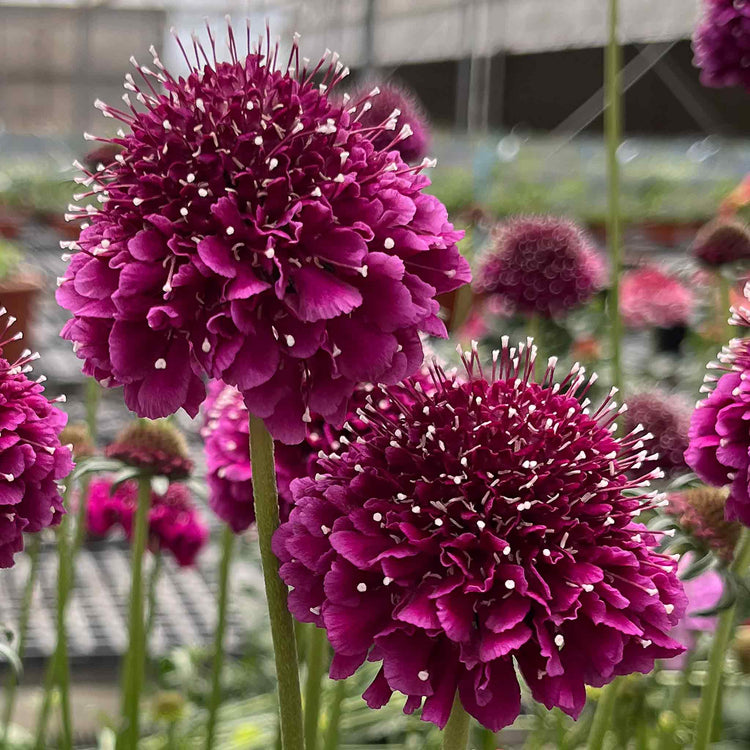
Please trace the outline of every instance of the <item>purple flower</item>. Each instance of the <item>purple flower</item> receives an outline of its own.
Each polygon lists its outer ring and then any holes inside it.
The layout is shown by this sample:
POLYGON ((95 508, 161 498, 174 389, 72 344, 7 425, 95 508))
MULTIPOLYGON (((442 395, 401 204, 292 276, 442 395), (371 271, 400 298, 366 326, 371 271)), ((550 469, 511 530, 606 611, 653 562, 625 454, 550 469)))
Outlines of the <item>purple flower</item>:
MULTIPOLYGON (((168 551, 173 555, 179 566, 188 567, 193 565, 198 554, 208 541, 208 529, 194 505, 191 494, 186 486, 178 483, 171 483, 164 494, 152 492, 152 503, 149 515, 149 547, 153 552, 168 551)), ((113 529, 120 528, 128 539, 132 539, 133 526, 138 497, 138 487, 136 482, 130 481, 120 484, 113 491, 111 479, 92 480, 87 497, 87 527, 90 533, 100 537, 107 536, 113 529)))
POLYGON ((704 0, 703 17, 696 29, 693 40, 694 64, 701 69, 701 80, 704 85, 712 87, 741 86, 750 91, 750 3, 745 0, 704 0))
POLYGON ((688 444, 688 433, 692 408, 685 398, 678 394, 670 394, 657 389, 649 392, 642 392, 629 397, 626 402, 627 408, 624 419, 625 432, 630 432, 640 424, 653 439, 649 445, 658 455, 643 464, 648 468, 658 466, 668 477, 687 470, 684 454, 688 444))
MULTIPOLYGON (((57 524, 65 511, 57 482, 67 476, 73 467, 70 449, 61 445, 59 436, 68 418, 45 396, 41 378, 35 381, 27 378, 36 355, 27 354, 17 361, 10 363, 2 357, 2 350, 7 344, 20 338, 20 333, 8 338, 8 330, 16 319, 8 317, 0 326, 0 502, 4 512, 0 513, 0 568, 13 567, 15 554, 23 549, 23 533, 32 533, 57 524)), ((7 313, 2 307, 0 319, 7 313)))
POLYGON ((298 619, 325 628, 335 653, 330 675, 337 680, 351 675, 366 659, 383 665, 364 697, 372 708, 384 705, 395 690, 407 694, 406 713, 422 707, 422 718, 444 727, 457 689, 465 709, 486 727, 497 731, 517 718, 521 702, 514 661, 536 700, 577 717, 585 703, 585 685, 602 686, 618 675, 652 670, 655 659, 672 657, 684 649, 667 635, 686 606, 672 558, 654 552, 655 536, 632 518, 641 509, 652 505, 655 494, 640 491, 654 471, 632 479, 627 474, 646 454, 636 434, 618 440, 611 429, 617 414, 610 397, 597 409, 582 403, 590 385, 579 365, 559 383, 553 383, 554 359, 538 384, 532 379, 535 351, 525 346, 509 350, 506 340, 490 366, 482 368, 476 353, 464 358, 468 376, 464 381, 435 367, 433 394, 406 383, 409 399, 387 388, 391 409, 376 408, 359 413, 371 427, 342 452, 320 460, 320 475, 292 482, 295 507, 273 539, 283 578, 290 587, 289 608, 298 619))
POLYGON ((167 421, 155 422, 140 420, 129 424, 107 448, 105 452, 108 457, 120 460, 124 463, 141 469, 150 473, 163 475, 171 479, 184 479, 192 472, 193 462, 189 457, 188 447, 182 434, 167 421))
MULTIPOLYGON (((390 82, 377 82, 369 81, 352 92, 351 97, 352 102, 366 102, 370 105, 358 119, 364 128, 379 128, 395 116, 397 130, 408 124, 411 134, 393 146, 405 162, 412 163, 425 158, 430 144, 430 132, 424 108, 414 92, 403 85, 390 82)), ((382 131, 372 140, 376 149, 387 149, 394 139, 387 131, 382 131)))
POLYGON ((496 231, 492 249, 483 260, 476 284, 478 291, 503 298, 513 309, 525 314, 537 314, 547 317, 560 316, 588 302, 605 283, 605 269, 601 258, 588 239, 576 225, 567 220, 549 216, 523 216, 508 221, 500 225, 496 231))
POLYGON ((231 62, 210 64, 199 44, 187 78, 175 79, 155 58, 156 73, 135 65, 147 84, 142 90, 129 75, 126 85, 145 106, 142 111, 122 112, 100 103, 103 114, 124 120, 132 131, 111 141, 123 147, 112 166, 81 178, 101 200, 100 206, 82 213, 87 220, 56 296, 60 304, 74 313, 62 331, 84 361, 84 371, 109 386, 123 385, 126 404, 140 416, 162 417, 182 408, 195 416, 206 392, 200 374, 237 386, 251 412, 264 420, 274 437, 290 444, 302 440, 311 411, 333 421, 340 419, 357 382, 397 383, 423 362, 419 331, 446 336, 435 295, 455 289, 470 279, 470 270, 455 245, 463 233, 454 230, 440 201, 422 192, 429 183, 420 166, 409 168, 391 147, 409 135, 408 126, 393 135, 388 148, 377 148, 372 140, 396 125, 392 120, 377 128, 365 130, 357 120, 367 102, 346 110, 329 96, 346 72, 334 54, 309 70, 300 64, 296 41, 287 65, 269 42, 240 56, 230 28, 231 62))
POLYGON ((718 267, 737 262, 750 260, 750 233, 745 223, 733 218, 720 217, 706 224, 697 234, 692 247, 693 255, 705 265, 711 267, 718 267))

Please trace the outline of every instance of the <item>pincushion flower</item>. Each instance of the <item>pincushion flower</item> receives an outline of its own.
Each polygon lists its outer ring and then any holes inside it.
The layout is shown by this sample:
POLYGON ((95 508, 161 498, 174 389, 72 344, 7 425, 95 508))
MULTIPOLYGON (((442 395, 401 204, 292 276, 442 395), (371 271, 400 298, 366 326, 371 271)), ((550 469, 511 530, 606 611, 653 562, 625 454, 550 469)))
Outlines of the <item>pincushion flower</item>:
POLYGON ((182 434, 167 421, 157 422, 139 420, 128 425, 106 449, 106 455, 150 473, 163 475, 171 479, 180 479, 188 477, 193 468, 193 462, 189 456, 188 447, 182 434))
POLYGON ((704 0, 703 16, 694 34, 693 45, 695 65, 701 69, 701 80, 704 85, 712 87, 741 86, 750 91, 750 4, 744 0, 704 0))
POLYGON ((691 406, 684 397, 678 394, 670 394, 657 389, 651 391, 634 394, 627 399, 627 410, 624 416, 624 426, 627 433, 640 424, 653 439, 649 446, 659 455, 653 462, 646 464, 660 467, 667 477, 687 470, 684 454, 688 444, 688 434, 692 410, 691 406))
POLYGON ((716 268, 737 262, 750 260, 750 233, 745 223, 737 219, 720 217, 706 224, 697 234, 692 249, 693 255, 705 265, 716 268))
POLYGON ((731 561, 735 547, 739 538, 741 527, 737 522, 726 520, 725 515, 726 502, 729 494, 725 488, 705 487, 698 487, 690 489, 672 492, 667 495, 668 503, 667 512, 678 520, 679 525, 697 542, 716 553, 723 561, 731 561))
MULTIPOLYGON (((179 565, 185 567, 192 566, 198 554, 208 540, 208 529, 194 505, 191 494, 186 486, 178 483, 171 483, 164 494, 152 492, 152 503, 149 515, 149 546, 154 551, 167 551, 171 553, 179 565)), ((138 491, 137 483, 130 481, 122 483, 113 489, 111 479, 96 479, 90 483, 87 501, 87 529, 96 536, 106 536, 117 528, 121 529, 128 539, 132 538, 138 491)))
POLYGON ((81 213, 87 221, 56 295, 59 303, 74 314, 61 335, 72 341, 86 373, 109 386, 123 385, 126 404, 141 417, 163 417, 181 408, 195 416, 206 392, 200 374, 237 386, 250 410, 276 438, 292 444, 302 440, 311 411, 333 421, 340 419, 356 383, 370 381, 394 383, 416 370, 423 360, 419 332, 447 336, 435 297, 470 280, 470 270, 455 245, 463 233, 454 230, 440 201, 422 191, 429 183, 420 166, 408 167, 392 147, 410 135, 408 125, 393 133, 394 117, 368 129, 359 122, 369 101, 338 105, 330 94, 347 72, 336 56, 323 58, 311 71, 300 64, 296 40, 287 65, 269 41, 241 55, 229 29, 230 62, 211 63, 198 44, 187 78, 174 78, 155 55, 156 73, 135 64, 147 84, 143 89, 128 75, 126 85, 145 107, 125 113, 98 102, 104 114, 125 121, 131 132, 111 140, 123 148, 112 166, 82 178, 102 203, 81 213), (386 131, 392 135, 387 148, 377 148, 373 141, 386 131))
POLYGON ((43 379, 29 380, 30 363, 38 357, 29 353, 12 363, 3 358, 2 350, 9 342, 21 339, 21 334, 10 335, 9 330, 16 319, 6 316, 6 310, 0 307, 0 503, 4 511, 0 514, 0 568, 13 567, 15 554, 23 549, 23 534, 36 532, 59 523, 65 511, 57 482, 67 476, 73 467, 70 449, 62 445, 59 437, 68 417, 53 404, 60 399, 49 400, 44 394, 43 379))
POLYGON ((684 649, 667 635, 685 609, 685 599, 675 573, 675 561, 654 551, 655 536, 633 518, 656 497, 642 488, 661 473, 656 468, 632 479, 630 473, 648 454, 637 434, 617 439, 611 429, 617 413, 610 396, 600 408, 590 410, 584 400, 590 384, 579 365, 556 385, 552 358, 539 384, 533 378, 535 353, 526 346, 510 350, 506 340, 489 368, 483 370, 476 353, 464 358, 466 379, 435 369, 433 394, 412 386, 408 400, 387 389, 393 408, 384 410, 377 404, 359 414, 370 429, 340 452, 320 460, 320 473, 291 483, 295 506, 273 539, 283 578, 290 587, 289 608, 298 619, 325 628, 334 651, 331 676, 337 680, 351 675, 366 659, 383 665, 364 696, 371 708, 384 705, 395 690, 407 694, 406 712, 422 707, 422 718, 444 727, 457 690, 465 710, 494 732, 511 723, 520 711, 520 693, 514 661, 535 699, 577 717, 585 703, 585 685, 601 686, 620 674, 651 670, 655 659, 675 656, 684 649))
POLYGON ((93 456, 96 452, 96 448, 92 440, 90 432, 87 425, 81 421, 77 423, 69 424, 60 432, 60 440, 62 444, 70 446, 73 458, 77 461, 93 456))
POLYGON ((620 289, 620 312, 626 326, 636 329, 649 327, 670 328, 688 325, 694 306, 694 296, 688 287, 684 285, 680 279, 654 265, 646 265, 623 273, 620 289))
MULTIPOLYGON (((406 163, 413 163, 424 158, 427 154, 430 141, 430 133, 426 115, 422 105, 415 93, 404 86, 391 82, 368 82, 354 90, 351 95, 352 101, 366 100, 371 106, 360 116, 360 121, 364 127, 378 127, 396 112, 396 128, 400 130, 404 125, 408 125, 411 132, 409 136, 398 142, 394 147, 406 163), (373 90, 378 93, 372 95, 373 90)), ((393 139, 387 132, 383 132, 373 140, 373 145, 378 149, 387 149, 393 139)))
POLYGON ((602 259, 582 230, 570 221, 550 216, 522 216, 501 224, 495 232, 492 249, 483 259, 476 284, 478 292, 501 297, 517 312, 552 317, 560 316, 588 302, 605 284, 605 269, 602 259))

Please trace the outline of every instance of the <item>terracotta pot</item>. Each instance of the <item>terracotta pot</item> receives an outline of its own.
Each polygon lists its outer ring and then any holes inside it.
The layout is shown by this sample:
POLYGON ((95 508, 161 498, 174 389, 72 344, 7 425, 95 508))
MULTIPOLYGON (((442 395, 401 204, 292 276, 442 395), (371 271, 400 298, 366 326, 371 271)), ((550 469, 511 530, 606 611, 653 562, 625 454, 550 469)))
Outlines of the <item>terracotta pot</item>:
POLYGON ((36 307, 36 297, 43 287, 42 278, 32 272, 16 274, 0 281, 0 306, 6 307, 8 314, 18 319, 9 333, 9 335, 21 330, 24 334, 23 339, 8 343, 3 349, 3 357, 11 362, 19 358, 23 349, 33 349, 33 337, 32 333, 33 319, 36 307))

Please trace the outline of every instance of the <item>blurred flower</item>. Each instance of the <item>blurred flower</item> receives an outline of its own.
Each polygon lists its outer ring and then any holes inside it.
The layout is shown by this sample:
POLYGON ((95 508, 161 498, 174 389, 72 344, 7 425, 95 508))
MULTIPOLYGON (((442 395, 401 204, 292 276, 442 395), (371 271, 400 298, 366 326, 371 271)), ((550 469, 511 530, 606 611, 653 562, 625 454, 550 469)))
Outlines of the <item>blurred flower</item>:
POLYGON ((681 394, 669 394, 658 389, 634 394, 627 399, 627 410, 624 417, 624 425, 626 432, 633 432, 640 424, 651 440, 647 445, 658 455, 653 458, 649 457, 643 464, 648 468, 659 466, 667 477, 687 470, 684 454, 688 444, 688 434, 692 409, 690 404, 681 394))
POLYGON ((727 264, 750 260, 750 233, 745 223, 736 219, 720 217, 706 224, 697 234, 692 247, 693 255, 704 264, 711 267, 718 267, 727 264))
POLYGON ((601 343, 595 336, 582 336, 573 341, 571 349, 571 355, 575 361, 592 362, 601 358, 601 343))
POLYGON ((729 490, 711 487, 699 487, 670 493, 667 497, 669 504, 666 511, 677 519, 680 526, 694 539, 702 543, 726 562, 732 559, 741 528, 739 524, 725 519, 725 508, 729 490))
POLYGON ((409 136, 401 140, 393 146, 405 162, 413 163, 425 157, 429 148, 430 132, 425 111, 415 92, 403 85, 390 82, 379 82, 367 81, 350 94, 354 103, 367 102, 371 105, 358 119, 364 128, 378 128, 381 132, 371 141, 377 150, 387 150, 393 140, 392 134, 381 129, 395 115, 397 131, 407 125, 411 131, 409 136))
POLYGON ((695 65, 701 69, 701 82, 707 87, 741 86, 750 91, 750 3, 745 0, 704 0, 703 15, 696 29, 693 40, 694 59, 695 65))
POLYGON ((21 333, 11 336, 7 333, 16 319, 6 316, 5 308, 0 308, 0 502, 4 512, 0 514, 0 568, 13 567, 15 554, 23 549, 23 533, 38 532, 47 527, 58 524, 65 511, 57 482, 67 476, 73 467, 70 449, 62 445, 59 437, 68 417, 53 404, 63 398, 51 401, 44 395, 43 378, 30 380, 31 363, 38 355, 26 354, 12 364, 2 357, 3 348, 9 343, 21 339, 21 333))
POLYGON ((490 366, 482 369, 476 351, 464 359, 466 379, 435 369, 436 390, 432 393, 405 382, 406 399, 390 388, 384 392, 385 401, 359 413, 369 429, 337 453, 319 460, 319 474, 292 482, 295 507, 273 539, 283 578, 290 587, 289 608, 298 619, 325 628, 335 653, 331 669, 333 679, 347 678, 367 659, 382 662, 382 669, 364 696, 371 707, 382 707, 396 690, 407 695, 407 714, 423 705, 422 718, 444 727, 457 689, 465 709, 486 727, 497 731, 517 718, 521 704, 514 659, 536 700, 577 717, 586 700, 585 685, 602 686, 620 674, 651 671, 655 660, 679 654, 682 648, 667 635, 684 610, 685 602, 672 559, 652 551, 656 538, 632 516, 653 503, 654 493, 640 492, 655 471, 631 479, 626 474, 645 456, 633 435, 620 440, 610 431, 617 414, 610 397, 591 413, 582 402, 591 384, 578 365, 561 383, 553 384, 554 358, 539 383, 533 381, 534 351, 525 346, 509 350, 506 339, 490 366))
POLYGON ((605 284, 605 268, 601 258, 582 230, 570 221, 550 216, 524 216, 507 221, 499 226, 495 233, 492 249, 482 260, 476 283, 477 291, 500 296, 518 312, 553 317, 561 315, 587 302, 605 284))
POLYGON ((166 420, 157 422, 153 421, 139 420, 128 425, 106 449, 106 455, 151 473, 163 475, 171 479, 179 479, 188 477, 193 468, 193 461, 189 458, 188 447, 182 434, 166 420))
POLYGON ((60 434, 60 442, 71 447, 73 458, 78 460, 92 456, 96 453, 96 448, 93 443, 87 425, 82 422, 70 424, 63 428, 60 434))
POLYGON ((645 265, 636 269, 628 271, 622 275, 620 290, 620 311, 625 325, 634 329, 651 327, 668 328, 688 325, 694 305, 693 293, 675 276, 653 265, 645 265))
MULTIPOLYGON (((149 545, 153 552, 168 550, 180 566, 188 567, 193 565, 197 555, 208 540, 208 530, 194 505, 191 494, 186 486, 178 483, 171 483, 164 495, 152 491, 151 506, 149 517, 149 545)), ((138 497, 138 484, 134 481, 127 481, 112 489, 112 480, 99 478, 92 481, 89 487, 87 503, 87 529, 96 536, 106 536, 115 528, 121 528, 127 538, 131 540, 138 497)))
POLYGON ((87 220, 56 294, 59 303, 74 314, 62 330, 84 362, 84 372, 109 386, 123 385, 126 404, 139 415, 156 419, 183 409, 195 416, 206 392, 200 374, 238 386, 251 412, 263 420, 275 438, 292 444, 302 440, 311 411, 337 422, 357 382, 396 383, 422 365, 421 332, 446 337, 435 295, 456 289, 470 279, 470 270, 455 244, 463 235, 449 223, 445 208, 435 197, 421 192, 430 182, 421 172, 428 162, 409 169, 393 148, 410 134, 408 125, 392 135, 389 148, 377 149, 372 140, 395 127, 393 120, 368 130, 357 123, 369 101, 357 102, 354 113, 334 103, 330 93, 347 72, 335 56, 323 58, 311 71, 301 66, 296 40, 287 66, 269 40, 241 56, 229 28, 230 63, 190 63, 187 78, 174 78, 155 55, 156 73, 135 64, 149 85, 141 90, 130 75, 125 84, 145 106, 127 113, 97 102, 104 114, 124 121, 132 131, 111 141, 124 147, 114 164, 100 172, 79 178, 101 202, 80 213, 87 220))
POLYGON ((182 694, 176 691, 168 691, 162 690, 155 695, 153 701, 152 712, 155 720, 170 723, 178 722, 185 715, 186 701, 182 694))
POLYGON ((87 170, 91 172, 101 171, 115 162, 117 156, 121 151, 121 147, 115 143, 102 143, 102 144, 86 153, 83 159, 83 163, 87 170))

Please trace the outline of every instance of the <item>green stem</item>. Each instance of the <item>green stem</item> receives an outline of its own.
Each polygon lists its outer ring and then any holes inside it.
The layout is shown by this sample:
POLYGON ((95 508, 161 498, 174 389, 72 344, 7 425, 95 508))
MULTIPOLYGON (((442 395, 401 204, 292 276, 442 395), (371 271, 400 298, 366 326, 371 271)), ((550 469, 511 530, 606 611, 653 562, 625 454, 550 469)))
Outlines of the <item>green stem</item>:
POLYGON ((340 721, 342 710, 342 704, 346 696, 347 688, 346 680, 342 679, 335 682, 330 705, 328 710, 329 716, 324 745, 324 750, 337 750, 338 745, 340 721))
POLYGON ((620 168, 617 153, 622 137, 622 112, 621 79, 622 52, 618 39, 618 0, 609 0, 609 39, 605 54, 605 109, 604 114, 607 160, 608 203, 607 224, 607 234, 611 266, 611 282, 609 298, 611 341, 613 372, 613 383, 623 397, 622 344, 622 323, 619 306, 620 288, 620 278, 622 270, 622 233, 620 203, 620 168))
POLYGON ((151 489, 150 476, 141 476, 138 481, 138 501, 134 522, 131 571, 132 578, 130 596, 128 657, 125 662, 126 673, 124 682, 123 707, 124 727, 117 740, 117 750, 136 750, 139 736, 139 702, 145 674, 145 633, 143 591, 143 559, 147 545, 149 526, 148 522, 151 500, 151 489))
POLYGON ((52 705, 52 696, 55 688, 56 672, 56 668, 59 656, 57 648, 53 655, 46 671, 43 689, 43 700, 37 720, 36 737, 34 746, 35 750, 43 750, 47 747, 46 742, 46 732, 52 705))
POLYGON ((86 382, 85 393, 85 401, 86 423, 91 440, 95 443, 97 438, 97 426, 98 421, 97 416, 101 392, 101 388, 98 383, 94 378, 88 378, 86 382))
POLYGON ((496 750, 497 746, 497 738, 495 733, 488 729, 482 727, 481 732, 481 742, 480 744, 481 750, 496 750))
POLYGON ((719 300, 718 321, 720 324, 719 330, 722 330, 722 340, 726 339, 728 340, 734 337, 736 333, 734 327, 730 325, 728 321, 730 316, 731 300, 731 281, 721 270, 717 272, 719 287, 719 300))
MULTIPOLYGON (((719 698, 722 684, 726 652, 735 628, 736 604, 721 612, 715 631, 709 659, 709 667, 707 681, 703 687, 693 750, 706 750, 709 746, 716 712, 722 710, 719 698)), ((736 576, 742 576, 750 563, 750 529, 745 528, 735 551, 735 556, 729 571, 736 576)))
POLYGON ((470 725, 470 717, 463 707, 460 700, 458 693, 456 693, 453 704, 452 710, 450 716, 443 732, 443 742, 442 746, 443 750, 466 750, 468 745, 470 725))
POLYGON ((303 750, 304 738, 297 653, 293 621, 287 606, 287 587, 279 576, 279 563, 272 550, 272 537, 279 525, 279 513, 274 460, 273 441, 262 420, 252 415, 249 419, 250 440, 256 520, 277 673, 282 743, 284 750, 303 750))
MULTIPOLYGON (((69 694, 70 686, 70 675, 65 617, 70 590, 71 562, 69 558, 70 542, 68 531, 68 515, 62 518, 57 534, 58 554, 58 579, 56 625, 56 632, 57 642, 54 663, 55 680, 59 689, 61 698, 62 726, 62 733, 60 740, 62 750, 71 750, 73 746, 72 733, 72 723, 69 694)), ((65 493, 65 501, 69 500, 72 484, 69 480, 65 493)))
POLYGON ((620 683, 617 679, 603 687, 595 712, 588 739, 587 750, 599 750, 603 747, 607 732, 609 728, 614 711, 620 683))
POLYGON ((304 715, 304 722, 305 744, 306 750, 317 750, 318 728, 321 699, 321 686, 323 675, 326 669, 327 643, 327 638, 324 630, 311 624, 309 628, 309 635, 307 655, 307 676, 305 688, 304 715))
POLYGON ((157 585, 161 574, 163 557, 160 551, 155 551, 154 556, 153 565, 149 579, 147 602, 147 609, 145 635, 145 646, 146 653, 148 656, 150 638, 155 619, 157 608, 157 585))
MULTIPOLYGON (((30 567, 24 590, 18 626, 17 652, 19 659, 23 660, 33 595, 38 575, 39 565, 40 534, 34 534, 28 544, 27 551, 30 567)), ((11 670, 6 681, 5 693, 6 697, 3 715, 2 747, 6 745, 10 723, 11 723, 18 682, 18 676, 11 670)))
POLYGON ((214 644, 214 656, 212 668, 211 689, 205 749, 211 750, 214 744, 217 716, 221 701, 221 677, 224 659, 224 642, 226 626, 229 595, 229 575, 235 537, 231 527, 227 526, 223 529, 222 540, 222 553, 219 582, 219 593, 217 623, 214 644))

